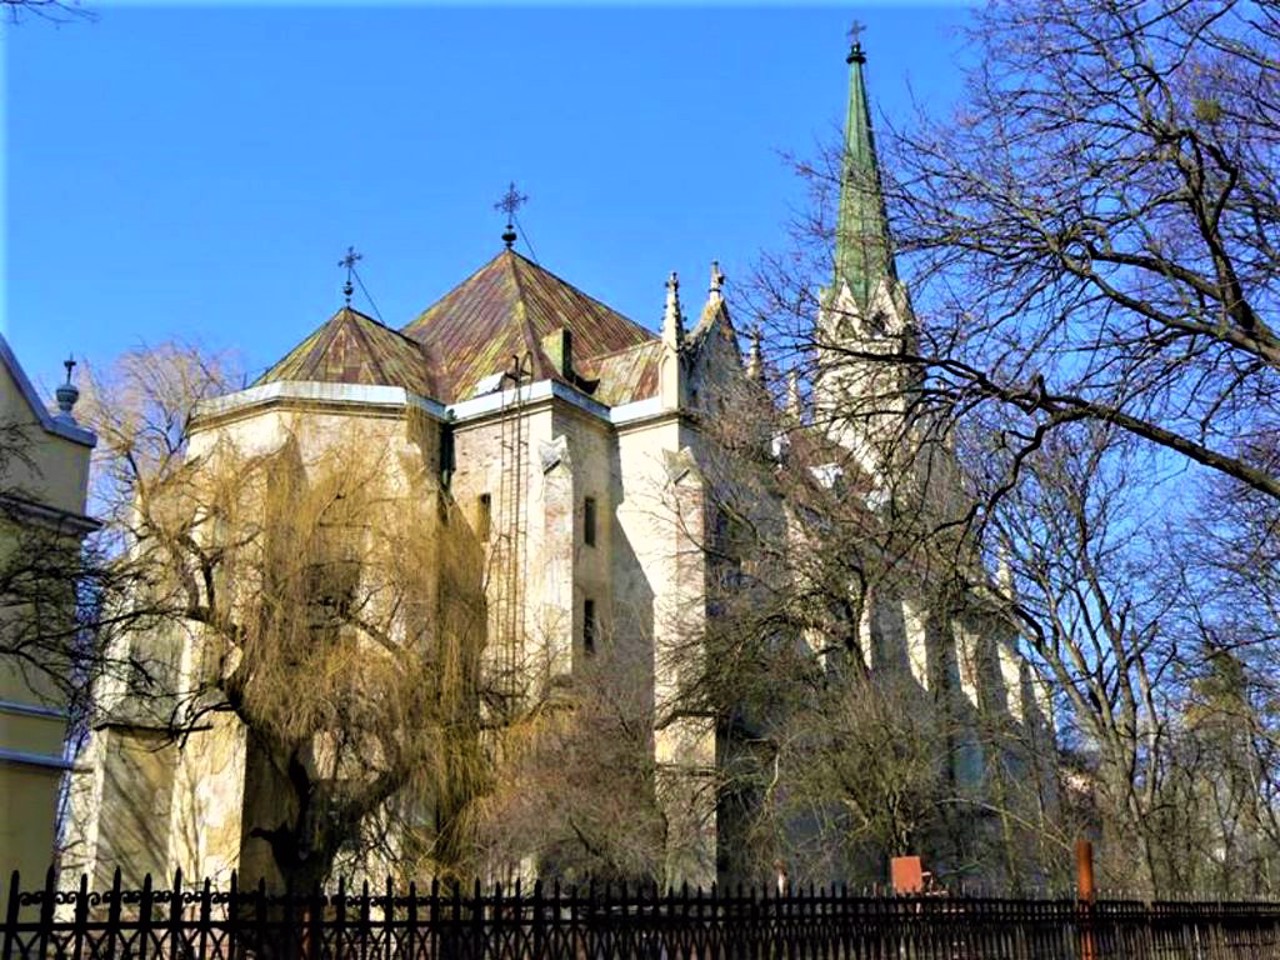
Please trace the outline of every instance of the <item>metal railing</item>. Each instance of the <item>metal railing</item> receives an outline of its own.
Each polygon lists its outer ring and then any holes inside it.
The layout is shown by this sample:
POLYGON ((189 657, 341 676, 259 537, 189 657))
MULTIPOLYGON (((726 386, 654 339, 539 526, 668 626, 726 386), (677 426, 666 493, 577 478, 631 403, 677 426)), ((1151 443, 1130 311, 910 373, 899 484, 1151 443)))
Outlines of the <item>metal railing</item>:
POLYGON ((3 896, 6 910, 0 933, 0 960, 438 960, 762 960, 766 958, 883 960, 1280 960, 1280 903, 1254 903, 1031 900, 955 897, 866 897, 840 889, 674 891, 615 887, 569 890, 543 886, 446 891, 434 883, 427 888, 339 889, 328 894, 288 895, 257 888, 184 886, 180 874, 169 889, 154 889, 149 876, 141 889, 122 889, 118 875, 111 890, 93 891, 85 878, 75 890, 57 890, 51 873, 41 889, 23 891, 16 872, 3 896))

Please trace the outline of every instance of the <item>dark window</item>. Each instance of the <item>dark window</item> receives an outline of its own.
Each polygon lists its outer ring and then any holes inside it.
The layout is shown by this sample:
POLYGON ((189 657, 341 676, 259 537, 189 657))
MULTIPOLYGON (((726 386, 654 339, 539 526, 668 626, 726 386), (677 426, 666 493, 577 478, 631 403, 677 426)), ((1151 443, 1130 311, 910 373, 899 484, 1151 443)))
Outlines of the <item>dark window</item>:
POLYGON ((491 494, 486 493, 479 495, 476 529, 478 538, 483 542, 487 542, 490 536, 491 514, 491 494))
POLYGON ((596 498, 586 497, 584 503, 583 538, 586 546, 596 546, 596 498))
POLYGON ((583 642, 584 652, 592 655, 595 651, 597 633, 595 603, 593 599, 585 599, 583 610, 583 642))
POLYGON ((441 484, 445 490, 450 489, 452 476, 455 470, 455 453, 453 429, 449 424, 442 424, 439 436, 439 447, 441 484))

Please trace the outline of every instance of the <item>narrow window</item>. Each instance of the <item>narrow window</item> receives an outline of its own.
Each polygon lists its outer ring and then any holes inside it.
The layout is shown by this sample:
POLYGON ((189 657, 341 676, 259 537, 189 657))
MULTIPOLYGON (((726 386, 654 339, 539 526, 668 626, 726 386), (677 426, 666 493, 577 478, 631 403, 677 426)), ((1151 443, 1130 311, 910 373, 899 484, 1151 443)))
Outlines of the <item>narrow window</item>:
POLYGON ((586 497, 584 503, 584 512, 583 535, 585 546, 596 546, 596 500, 592 497, 586 497))
POLYGON ((479 540, 486 543, 490 536, 491 514, 491 496, 488 492, 479 496, 478 504, 476 529, 479 540))
POLYGON ((439 448, 441 484, 445 490, 449 490, 451 485, 451 479, 456 467, 455 460, 455 452, 453 428, 448 424, 442 424, 439 436, 439 448))
POLYGON ((597 630, 595 610, 595 603, 593 599, 585 599, 583 613, 583 642, 584 652, 589 655, 595 653, 597 630))

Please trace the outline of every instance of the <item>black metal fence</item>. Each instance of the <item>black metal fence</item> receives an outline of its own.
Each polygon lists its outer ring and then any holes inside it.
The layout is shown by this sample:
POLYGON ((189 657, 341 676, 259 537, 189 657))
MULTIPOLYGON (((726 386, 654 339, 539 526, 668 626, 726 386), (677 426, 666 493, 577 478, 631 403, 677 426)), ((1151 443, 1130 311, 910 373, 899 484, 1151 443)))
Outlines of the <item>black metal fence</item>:
POLYGON ((1045 900, 936 897, 866 897, 829 889, 775 893, 765 890, 656 892, 613 888, 569 891, 542 887, 444 892, 440 887, 347 891, 309 896, 284 896, 257 889, 184 887, 179 874, 171 889, 121 889, 118 873, 112 890, 92 892, 84 879, 77 890, 56 890, 51 874, 42 889, 22 892, 16 872, 4 897, 7 906, 0 934, 0 960, 491 960, 761 960, 805 958, 875 960, 1280 960, 1280 904, 1045 900))

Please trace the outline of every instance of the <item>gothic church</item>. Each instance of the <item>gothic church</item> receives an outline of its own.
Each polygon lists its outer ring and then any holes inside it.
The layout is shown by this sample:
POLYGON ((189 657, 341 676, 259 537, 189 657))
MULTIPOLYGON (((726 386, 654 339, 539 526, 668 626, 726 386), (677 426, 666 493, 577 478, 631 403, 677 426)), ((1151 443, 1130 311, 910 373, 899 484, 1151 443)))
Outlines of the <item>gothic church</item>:
MULTIPOLYGON (((729 392, 762 376, 758 344, 743 358, 715 263, 688 323, 676 275, 668 278, 662 329, 653 333, 516 251, 511 231, 496 256, 397 331, 345 304, 249 387, 205 404, 191 446, 206 449, 228 440, 247 450, 279 445, 287 423, 324 422, 312 439, 366 424, 395 438, 411 420, 427 439, 415 447, 463 518, 486 557, 486 671, 528 671, 535 660, 541 683, 572 675, 606 644, 645 664, 652 717, 679 686, 666 651, 696 643, 716 611, 708 595, 707 535, 716 517, 711 477, 718 454, 702 425, 729 392)), ((264 856, 246 789, 251 749, 233 720, 222 720, 174 745, 122 716, 92 732, 73 794, 76 815, 67 866, 104 882, 118 865, 134 880, 149 871, 225 880, 264 856)), ((883 339, 909 329, 909 303, 894 271, 880 195, 850 184, 875 183, 876 165, 860 46, 850 52, 845 188, 841 195, 835 275, 817 324, 843 323, 841 336, 883 339)), ((677 710, 655 725, 648 740, 672 831, 663 881, 705 885, 725 877, 726 845, 735 835, 713 790, 705 789, 728 751, 714 718, 677 710)), ((1004 683, 1009 700, 1025 693, 1007 629, 985 638, 957 627, 955 643, 988 644, 994 669, 961 679, 975 702, 982 683, 1004 683)), ((820 365, 812 384, 812 410, 831 412, 870 382, 820 365)), ((849 453, 849 472, 883 469, 864 431, 834 430, 826 440, 849 453)), ((871 618, 898 624, 905 659, 913 663, 922 613, 897 597, 897 609, 871 618)), ((496 677, 513 691, 530 687, 530 677, 496 677)))

